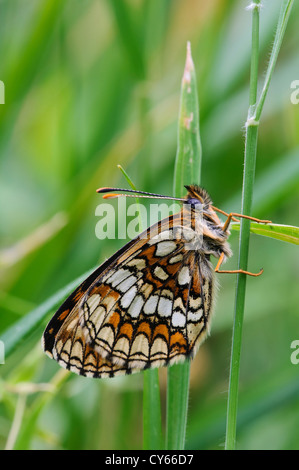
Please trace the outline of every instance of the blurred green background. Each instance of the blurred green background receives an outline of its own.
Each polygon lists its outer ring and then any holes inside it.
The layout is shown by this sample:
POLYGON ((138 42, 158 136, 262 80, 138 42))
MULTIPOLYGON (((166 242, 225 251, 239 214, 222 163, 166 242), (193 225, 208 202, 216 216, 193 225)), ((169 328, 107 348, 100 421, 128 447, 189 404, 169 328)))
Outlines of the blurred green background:
MULTIPOLYGON (((180 85, 185 61, 186 43, 190 41, 197 75, 203 155, 202 184, 210 193, 215 205, 227 211, 240 210, 244 144, 244 123, 247 115, 251 32, 251 15, 245 8, 249 2, 229 0, 57 0, 2 0, 0 4, 1 23, 0 38, 1 61, 0 78, 5 83, 5 104, 0 106, 0 277, 1 333, 68 283, 107 258, 124 244, 124 240, 98 240, 95 236, 95 209, 102 199, 94 191, 101 186, 128 186, 117 166, 123 165, 139 189, 171 195, 177 138, 180 85)), ((40 343, 46 321, 0 367, 0 447, 26 449, 142 449, 142 375, 104 380, 91 380, 66 372, 43 354, 40 343)), ((263 277, 248 278, 240 380, 238 442, 239 449, 299 449, 299 367, 290 362, 291 342, 299 338, 298 284, 299 278, 298 247, 252 234, 248 269, 255 271, 264 268, 263 277)), ((298 225, 299 188, 299 105, 290 104, 291 82, 299 78, 298 1, 294 7, 265 104, 259 135, 253 215, 283 224, 298 225)), ((217 275, 220 285, 211 336, 201 348, 191 366, 190 397, 186 447, 190 449, 222 449, 224 444, 227 392, 235 290, 235 276, 217 275)), ((262 80, 274 36, 280 0, 263 1, 261 13, 260 73, 262 80)), ((160 370, 162 410, 165 416, 166 370, 160 370)), ((230 240, 234 253, 238 253, 238 233, 233 231, 230 240)), ((230 269, 236 266, 236 256, 225 265, 230 269)))

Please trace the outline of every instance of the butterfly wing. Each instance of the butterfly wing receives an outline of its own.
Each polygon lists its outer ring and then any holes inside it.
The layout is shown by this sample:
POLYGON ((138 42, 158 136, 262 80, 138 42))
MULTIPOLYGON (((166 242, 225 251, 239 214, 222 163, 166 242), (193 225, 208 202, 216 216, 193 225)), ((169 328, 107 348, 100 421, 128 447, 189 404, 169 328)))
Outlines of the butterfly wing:
POLYGON ((126 373, 125 367, 113 364, 104 358, 87 342, 80 325, 78 303, 73 310, 68 314, 63 323, 62 327, 59 327, 59 322, 55 322, 56 330, 53 326, 51 333, 53 336, 53 347, 51 351, 46 350, 46 353, 57 361, 61 366, 78 374, 90 377, 112 377, 116 375, 126 373))
POLYGON ((45 353, 51 358, 55 359, 61 366, 74 372, 80 375, 95 377, 112 377, 118 373, 122 374, 126 373, 123 367, 119 367, 115 366, 104 359, 90 346, 83 333, 80 323, 79 312, 82 299, 90 287, 115 261, 120 256, 133 245, 135 245, 136 240, 131 240, 98 268, 86 279, 82 282, 60 307, 47 325, 42 338, 42 343, 45 353))
POLYGON ((44 335, 45 350, 64 366, 80 374, 101 377, 133 372, 150 367, 158 367, 180 361, 192 355, 206 334, 211 304, 212 271, 208 263, 197 250, 187 250, 187 242, 196 235, 193 229, 185 230, 181 225, 181 218, 174 216, 151 227, 139 237, 128 244, 99 268, 75 291, 58 311, 49 324, 44 335))

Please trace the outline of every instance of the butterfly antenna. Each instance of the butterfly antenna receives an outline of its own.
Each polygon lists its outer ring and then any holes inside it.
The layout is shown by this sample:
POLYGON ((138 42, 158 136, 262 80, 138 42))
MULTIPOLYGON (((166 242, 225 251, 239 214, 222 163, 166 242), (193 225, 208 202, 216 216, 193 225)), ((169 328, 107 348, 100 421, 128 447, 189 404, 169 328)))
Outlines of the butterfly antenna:
POLYGON ((104 187, 96 190, 97 193, 105 194, 103 198, 105 199, 110 198, 114 198, 123 196, 130 197, 136 197, 136 195, 139 195, 139 197, 150 198, 169 199, 183 202, 187 200, 180 198, 174 197, 161 195, 153 193, 142 191, 141 191, 130 189, 113 188, 109 187, 104 187), (114 191, 121 191, 122 193, 120 194, 115 194, 114 191), (133 194, 122 194, 124 192, 135 193, 133 194), (113 193, 111 194, 106 194, 104 193, 113 193))

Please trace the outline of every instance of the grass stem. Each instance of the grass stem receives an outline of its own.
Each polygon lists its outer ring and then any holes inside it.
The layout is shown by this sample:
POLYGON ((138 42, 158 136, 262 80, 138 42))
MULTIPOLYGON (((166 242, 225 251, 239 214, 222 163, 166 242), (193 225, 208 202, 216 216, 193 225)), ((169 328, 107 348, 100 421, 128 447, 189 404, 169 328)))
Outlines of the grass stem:
MULTIPOLYGON (((185 194, 184 185, 192 183, 200 183, 201 159, 201 146, 199 132, 199 117, 197 91, 196 79, 194 66, 191 54, 191 46, 188 42, 185 68, 182 81, 178 133, 178 144, 176 161, 175 165, 174 188, 174 196, 181 197, 185 194)), ((179 450, 184 449, 186 433, 190 368, 190 361, 183 363, 174 365, 168 369, 167 394, 166 429, 166 448, 179 450)))
MULTIPOLYGON (((246 124, 245 150, 242 201, 242 214, 251 215, 252 200, 255 172, 259 120, 274 68, 279 50, 286 27, 286 23, 289 17, 292 1, 285 1, 281 8, 276 35, 264 84, 260 98, 257 103, 258 64, 259 46, 259 23, 260 1, 256 0, 251 3, 250 8, 252 11, 252 41, 251 58, 249 104, 248 118, 246 124)), ((243 325, 245 301, 246 281, 246 274, 238 274, 236 292, 231 357, 227 411, 226 436, 225 449, 235 449, 236 445, 237 413, 240 364, 243 325)), ((240 230, 238 269, 247 270, 248 261, 250 230, 250 222, 242 218, 240 230)))
MULTIPOLYGON (((143 371, 143 380, 144 378, 143 387, 143 450, 158 450, 163 448, 162 438, 161 407, 160 400, 160 393, 158 369, 151 369, 143 371)), ((125 177, 132 189, 137 189, 129 176, 120 164, 118 167, 125 177)), ((141 218, 139 213, 139 228, 141 232, 143 230, 141 218)), ((139 206, 139 200, 136 196, 136 202, 139 206)))

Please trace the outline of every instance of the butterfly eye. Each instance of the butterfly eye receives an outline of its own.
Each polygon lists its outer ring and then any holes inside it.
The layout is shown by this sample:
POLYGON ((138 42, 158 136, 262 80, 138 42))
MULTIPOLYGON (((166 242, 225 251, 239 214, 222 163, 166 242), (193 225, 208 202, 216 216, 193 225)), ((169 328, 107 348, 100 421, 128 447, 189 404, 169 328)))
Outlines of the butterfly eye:
POLYGON ((195 198, 189 198, 187 201, 187 203, 194 207, 195 205, 198 210, 202 205, 201 201, 195 198))

